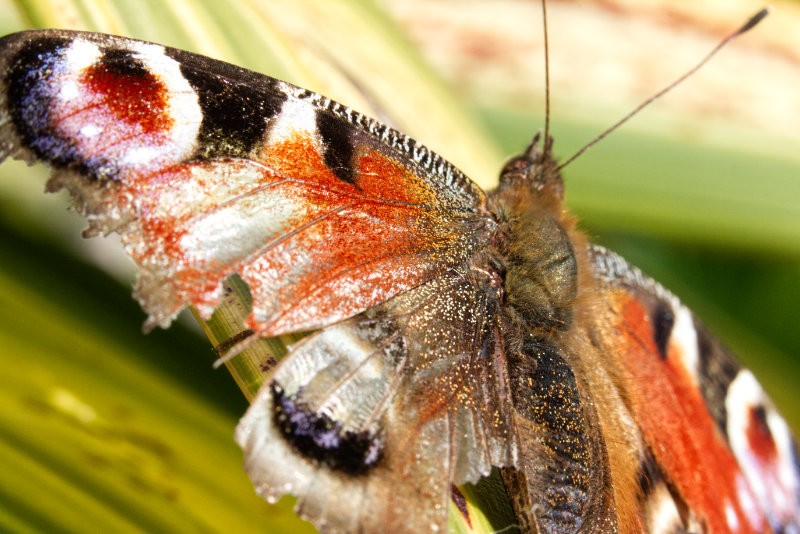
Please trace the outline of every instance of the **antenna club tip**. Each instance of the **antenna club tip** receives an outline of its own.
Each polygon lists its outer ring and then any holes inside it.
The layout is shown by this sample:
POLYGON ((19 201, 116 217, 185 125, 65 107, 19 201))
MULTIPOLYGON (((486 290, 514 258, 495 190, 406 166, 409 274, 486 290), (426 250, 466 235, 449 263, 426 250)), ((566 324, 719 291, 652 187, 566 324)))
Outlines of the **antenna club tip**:
POLYGON ((748 31, 754 27, 762 21, 770 12, 772 8, 770 6, 766 6, 760 10, 755 14, 741 27, 737 33, 739 35, 748 31))

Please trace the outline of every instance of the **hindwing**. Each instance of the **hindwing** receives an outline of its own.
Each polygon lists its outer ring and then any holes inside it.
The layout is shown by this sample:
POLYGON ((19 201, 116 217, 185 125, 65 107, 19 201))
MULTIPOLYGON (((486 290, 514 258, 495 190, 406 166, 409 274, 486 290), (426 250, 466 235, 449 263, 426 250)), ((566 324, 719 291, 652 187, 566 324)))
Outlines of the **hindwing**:
POLYGON ((446 528, 452 483, 474 482, 490 473, 491 466, 514 465, 518 447, 511 410, 507 369, 502 352, 496 300, 484 277, 450 270, 428 282, 348 320, 325 329, 299 342, 271 375, 237 429, 237 438, 245 452, 247 469, 261 494, 273 501, 284 492, 300 496, 298 511, 324 530, 355 531, 421 532, 446 528))
POLYGON ((787 426, 749 370, 743 368, 676 297, 615 254, 599 247, 592 247, 593 267, 603 293, 602 317, 608 318, 599 339, 604 351, 614 352, 628 376, 625 395, 644 442, 641 472, 644 523, 651 532, 693 531, 714 532, 793 532, 800 529, 800 468, 796 444, 787 426))

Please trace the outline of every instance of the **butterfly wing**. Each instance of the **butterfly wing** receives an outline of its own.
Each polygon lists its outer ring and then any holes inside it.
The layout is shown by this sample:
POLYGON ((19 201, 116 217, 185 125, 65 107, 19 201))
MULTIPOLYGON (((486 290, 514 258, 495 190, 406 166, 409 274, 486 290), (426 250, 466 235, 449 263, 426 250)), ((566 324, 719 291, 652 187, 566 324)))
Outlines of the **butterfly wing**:
POLYGON ((614 254, 597 246, 591 249, 594 273, 603 291, 601 316, 608 318, 599 338, 606 352, 618 354, 629 377, 627 395, 629 408, 640 430, 645 449, 641 456, 642 515, 649 531, 660 532, 679 530, 714 532, 793 532, 800 528, 800 467, 797 447, 788 428, 750 372, 740 366, 725 347, 668 291, 614 254))
POLYGON ((285 493, 299 495, 298 512, 324 530, 351 531, 422 532, 446 528, 452 483, 474 482, 489 473, 492 465, 513 465, 516 449, 508 402, 509 394, 496 313, 497 302, 486 282, 451 271, 342 323, 329 327, 299 342, 270 377, 238 427, 237 438, 245 451, 246 467, 260 492, 271 501, 285 493))
POLYGON ((460 264, 473 254, 483 227, 492 222, 486 215, 484 194, 450 164, 404 135, 310 91, 218 61, 148 43, 112 36, 49 30, 15 34, 0 41, 3 100, 0 104, 0 158, 10 156, 49 163, 55 170, 47 189, 69 189, 79 210, 89 218, 88 234, 117 232, 140 269, 135 294, 149 315, 148 325, 167 325, 180 309, 192 304, 207 318, 221 298, 221 282, 236 272, 248 283, 254 303, 249 326, 263 336, 316 328, 347 318, 427 280, 443 268, 460 264))

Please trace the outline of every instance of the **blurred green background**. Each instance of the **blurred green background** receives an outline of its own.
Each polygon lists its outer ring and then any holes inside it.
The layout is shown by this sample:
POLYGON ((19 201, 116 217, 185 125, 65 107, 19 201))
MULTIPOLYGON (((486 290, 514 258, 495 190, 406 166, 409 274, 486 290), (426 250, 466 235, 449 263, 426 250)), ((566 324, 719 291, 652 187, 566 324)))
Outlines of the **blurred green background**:
MULTIPOLYGON (((81 220, 67 210, 64 195, 41 195, 46 171, 7 161, 0 168, 0 356, 4 371, 0 385, 0 529, 5 532, 112 531, 270 532, 293 531, 300 524, 286 507, 270 507, 258 499, 241 468, 241 454, 232 439, 233 429, 247 403, 225 371, 213 371, 211 346, 185 321, 143 337, 139 329, 144 315, 130 296, 131 267, 109 251, 117 247, 79 239, 81 220)), ((568 202, 594 240, 617 251, 679 295, 754 370, 795 430, 800 427, 796 388, 800 375, 800 282, 800 160, 797 137, 746 127, 727 128, 725 118, 717 116, 720 135, 697 136, 691 117, 680 119, 682 127, 667 126, 671 112, 643 114, 566 169, 568 202)), ((444 34, 443 23, 426 14, 410 24, 391 2, 344 1, 182 2, 129 1, 15 2, 0 0, 0 33, 45 26, 100 30, 156 41, 222 58, 328 94, 394 123, 442 153, 484 185, 490 185, 504 157, 520 150, 543 122, 538 92, 516 100, 503 94, 504 78, 477 89, 445 68, 433 68, 423 59, 425 20, 439 23, 428 32, 444 34)), ((610 100, 589 80, 582 97, 571 103, 568 96, 554 104, 553 132, 558 154, 569 155, 633 105, 610 100)), ((494 36, 471 30, 458 37, 483 54, 494 36)), ((477 18, 489 28, 500 8, 516 9, 519 2, 493 2, 494 8, 477 18)), ((428 2, 443 6, 443 13, 465 13, 478 2, 428 2)), ((785 121, 800 124, 800 108, 788 106, 785 121)), ((768 93, 773 80, 766 74, 739 73, 759 79, 768 93)), ((643 91, 650 95, 671 79, 668 73, 643 91)), ((513 41, 492 52, 503 56, 517 51, 513 41)), ((538 20, 523 21, 531 33, 540 33, 538 20)), ((525 54, 524 63, 541 64, 540 55, 525 54)), ((698 60, 709 48, 697 47, 693 57, 698 60)), ((592 47, 578 45, 578 54, 590 54, 592 47)), ((742 21, 750 12, 750 3, 743 2, 742 21)), ((559 2, 553 2, 552 17, 558 17, 559 2)), ((692 79, 680 91, 692 92, 692 79)), ((708 116, 693 119, 707 126, 708 116)))

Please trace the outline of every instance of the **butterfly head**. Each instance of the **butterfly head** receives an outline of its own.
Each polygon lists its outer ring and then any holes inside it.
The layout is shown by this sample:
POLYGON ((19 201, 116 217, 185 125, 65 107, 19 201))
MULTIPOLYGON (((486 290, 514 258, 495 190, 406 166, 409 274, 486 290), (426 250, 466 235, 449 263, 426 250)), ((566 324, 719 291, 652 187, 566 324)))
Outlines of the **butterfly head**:
POLYGON ((508 188, 515 189, 526 187, 538 196, 548 196, 560 201, 563 197, 564 192, 563 181, 559 172, 559 166, 552 156, 553 138, 549 137, 543 141, 541 132, 537 132, 528 147, 522 154, 511 159, 504 165, 500 178, 500 190, 508 188))

